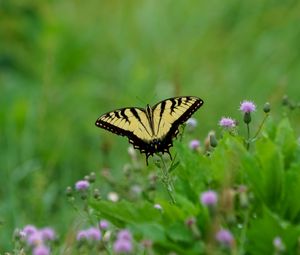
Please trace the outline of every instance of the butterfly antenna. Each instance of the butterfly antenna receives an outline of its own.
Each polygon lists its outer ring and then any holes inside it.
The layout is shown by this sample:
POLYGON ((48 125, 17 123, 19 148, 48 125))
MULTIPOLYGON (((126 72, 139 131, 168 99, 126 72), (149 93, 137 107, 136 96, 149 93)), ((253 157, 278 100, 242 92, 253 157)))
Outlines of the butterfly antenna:
POLYGON ((172 156, 169 150, 167 151, 166 151, 169 156, 170 156, 170 160, 172 161, 172 156))
MULTIPOLYGON (((136 96, 137 102, 138 100, 141 104, 145 105, 149 103, 145 102, 146 101, 138 96, 136 96)), ((149 102, 153 102, 156 97, 157 99, 157 93, 154 93, 150 99, 149 102)))
POLYGON ((135 97, 137 100, 138 101, 143 105, 146 105, 147 104, 143 99, 138 96, 135 97))
POLYGON ((146 164, 148 167, 148 159, 149 155, 147 153, 146 155, 146 164))

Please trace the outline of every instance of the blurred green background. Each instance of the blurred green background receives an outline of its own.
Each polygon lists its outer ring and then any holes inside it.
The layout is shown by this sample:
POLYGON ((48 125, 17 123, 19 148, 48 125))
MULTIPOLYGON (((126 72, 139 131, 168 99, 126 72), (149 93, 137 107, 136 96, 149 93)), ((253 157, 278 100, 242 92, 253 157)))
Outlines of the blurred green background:
POLYGON ((11 237, 14 228, 30 223, 40 226, 51 225, 61 233, 66 232, 74 216, 64 197, 64 189, 91 171, 98 173, 104 167, 111 167, 117 174, 128 159, 127 150, 128 144, 126 140, 94 127, 95 118, 107 111, 126 106, 144 106, 172 96, 183 95, 199 96, 205 103, 195 116, 199 122, 197 134, 202 140, 210 129, 217 129, 217 123, 222 115, 239 118, 238 105, 244 99, 254 100, 258 106, 258 117, 265 101, 278 102, 285 93, 297 100, 300 96, 300 2, 295 0, 258 0, 244 1, 236 0, 184 1, 158 0, 100 1, 78 1, 0 0, 0 126, 1 130, 0 145, 0 219, 1 223, 0 248, 11 249, 11 237))

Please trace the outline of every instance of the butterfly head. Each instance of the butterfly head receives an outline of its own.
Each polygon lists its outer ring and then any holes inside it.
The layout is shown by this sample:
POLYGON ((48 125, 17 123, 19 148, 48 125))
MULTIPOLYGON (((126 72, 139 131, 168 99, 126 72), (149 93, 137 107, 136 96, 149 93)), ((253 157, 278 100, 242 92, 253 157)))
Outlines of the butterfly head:
POLYGON ((150 145, 153 149, 157 150, 161 145, 161 141, 158 139, 153 139, 153 140, 150 145))

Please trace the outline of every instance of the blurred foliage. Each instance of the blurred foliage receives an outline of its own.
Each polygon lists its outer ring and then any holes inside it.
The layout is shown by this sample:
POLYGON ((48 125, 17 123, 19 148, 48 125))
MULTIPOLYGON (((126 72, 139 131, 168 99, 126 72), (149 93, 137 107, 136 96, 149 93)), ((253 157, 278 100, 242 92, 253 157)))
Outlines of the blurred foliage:
MULTIPOLYGON (((215 150, 208 156, 199 155, 199 152, 190 150, 185 143, 177 143, 176 147, 180 163, 172 173, 175 183, 176 204, 170 204, 164 190, 158 190, 153 198, 148 201, 130 199, 122 196, 120 202, 102 201, 98 202, 91 200, 90 204, 95 208, 100 218, 106 218, 118 227, 131 229, 137 241, 148 239, 153 241, 154 254, 167 254, 172 251, 178 254, 250 254, 257 255, 276 254, 273 243, 274 238, 281 237, 285 246, 285 252, 277 254, 298 254, 299 250, 300 222, 300 210, 298 198, 300 182, 300 147, 288 120, 284 118, 277 127, 275 139, 270 138, 265 131, 251 152, 246 150, 243 139, 225 133, 215 150), (221 228, 229 229, 235 234, 235 243, 230 253, 223 252, 214 240, 216 231, 221 228), (218 207, 213 215, 208 213, 208 208, 199 202, 199 194, 210 189, 218 191, 219 199, 218 207), (201 239, 193 231, 186 223, 189 218, 197 219, 195 223, 201 234, 201 239), (153 208, 153 203, 159 203, 163 209, 160 210, 153 208), (288 164, 284 164, 284 159, 288 155, 292 155, 288 164), (248 203, 243 205, 242 196, 247 197, 248 203), (286 147, 292 148, 287 154, 284 148, 286 147)), ((274 125, 272 119, 267 125, 274 125)), ((136 254, 143 254, 135 250, 136 254)), ((145 183, 142 187, 147 187, 145 183)))
MULTIPOLYGON (((142 1, 132 0, 124 2, 119 0, 107 1, 92 0, 87 2, 74 1, 2 0, 0 6, 0 160, 0 197, 1 201, 0 214, 1 225, 0 247, 9 247, 10 237, 15 227, 33 222, 39 225, 51 225, 64 232, 72 220, 72 213, 65 209, 63 193, 66 186, 71 185, 89 171, 95 171, 98 176, 102 167, 109 167, 117 180, 127 157, 127 141, 111 135, 94 127, 95 119, 104 112, 126 106, 143 106, 174 95, 197 95, 206 102, 198 114, 200 125, 198 136, 203 137, 217 122, 221 115, 226 115, 244 99, 252 99, 262 106, 265 99, 273 103, 279 101, 284 94, 290 94, 295 101, 300 95, 298 85, 300 78, 300 56, 299 1, 259 0, 247 1, 229 0, 195 1, 142 1)), ((280 160, 285 167, 292 159, 289 153, 280 160)), ((295 208, 284 212, 298 217, 295 208)), ((290 152, 294 148, 288 146, 283 149, 290 152)), ((279 143, 285 137, 277 137, 279 143)))

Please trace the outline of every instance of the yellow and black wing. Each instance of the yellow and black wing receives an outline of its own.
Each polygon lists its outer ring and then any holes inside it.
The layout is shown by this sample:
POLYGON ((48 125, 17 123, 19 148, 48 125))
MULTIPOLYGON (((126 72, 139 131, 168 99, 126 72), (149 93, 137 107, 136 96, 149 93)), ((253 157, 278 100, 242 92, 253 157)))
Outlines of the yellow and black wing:
POLYGON ((194 112, 198 110, 203 104, 203 100, 197 97, 189 96, 184 97, 180 97, 170 98, 162 101, 152 107, 153 119, 154 134, 156 138, 164 142, 164 151, 167 152, 172 145, 172 139, 178 134, 178 130, 179 126, 188 120, 194 112))
POLYGON ((147 145, 151 142, 152 138, 152 132, 145 110, 141 108, 130 107, 128 108, 124 108, 109 112, 104 114, 97 119, 95 124, 99 127, 107 130, 118 135, 124 136, 128 137, 130 143, 133 144, 134 148, 138 149, 145 154, 147 145))

